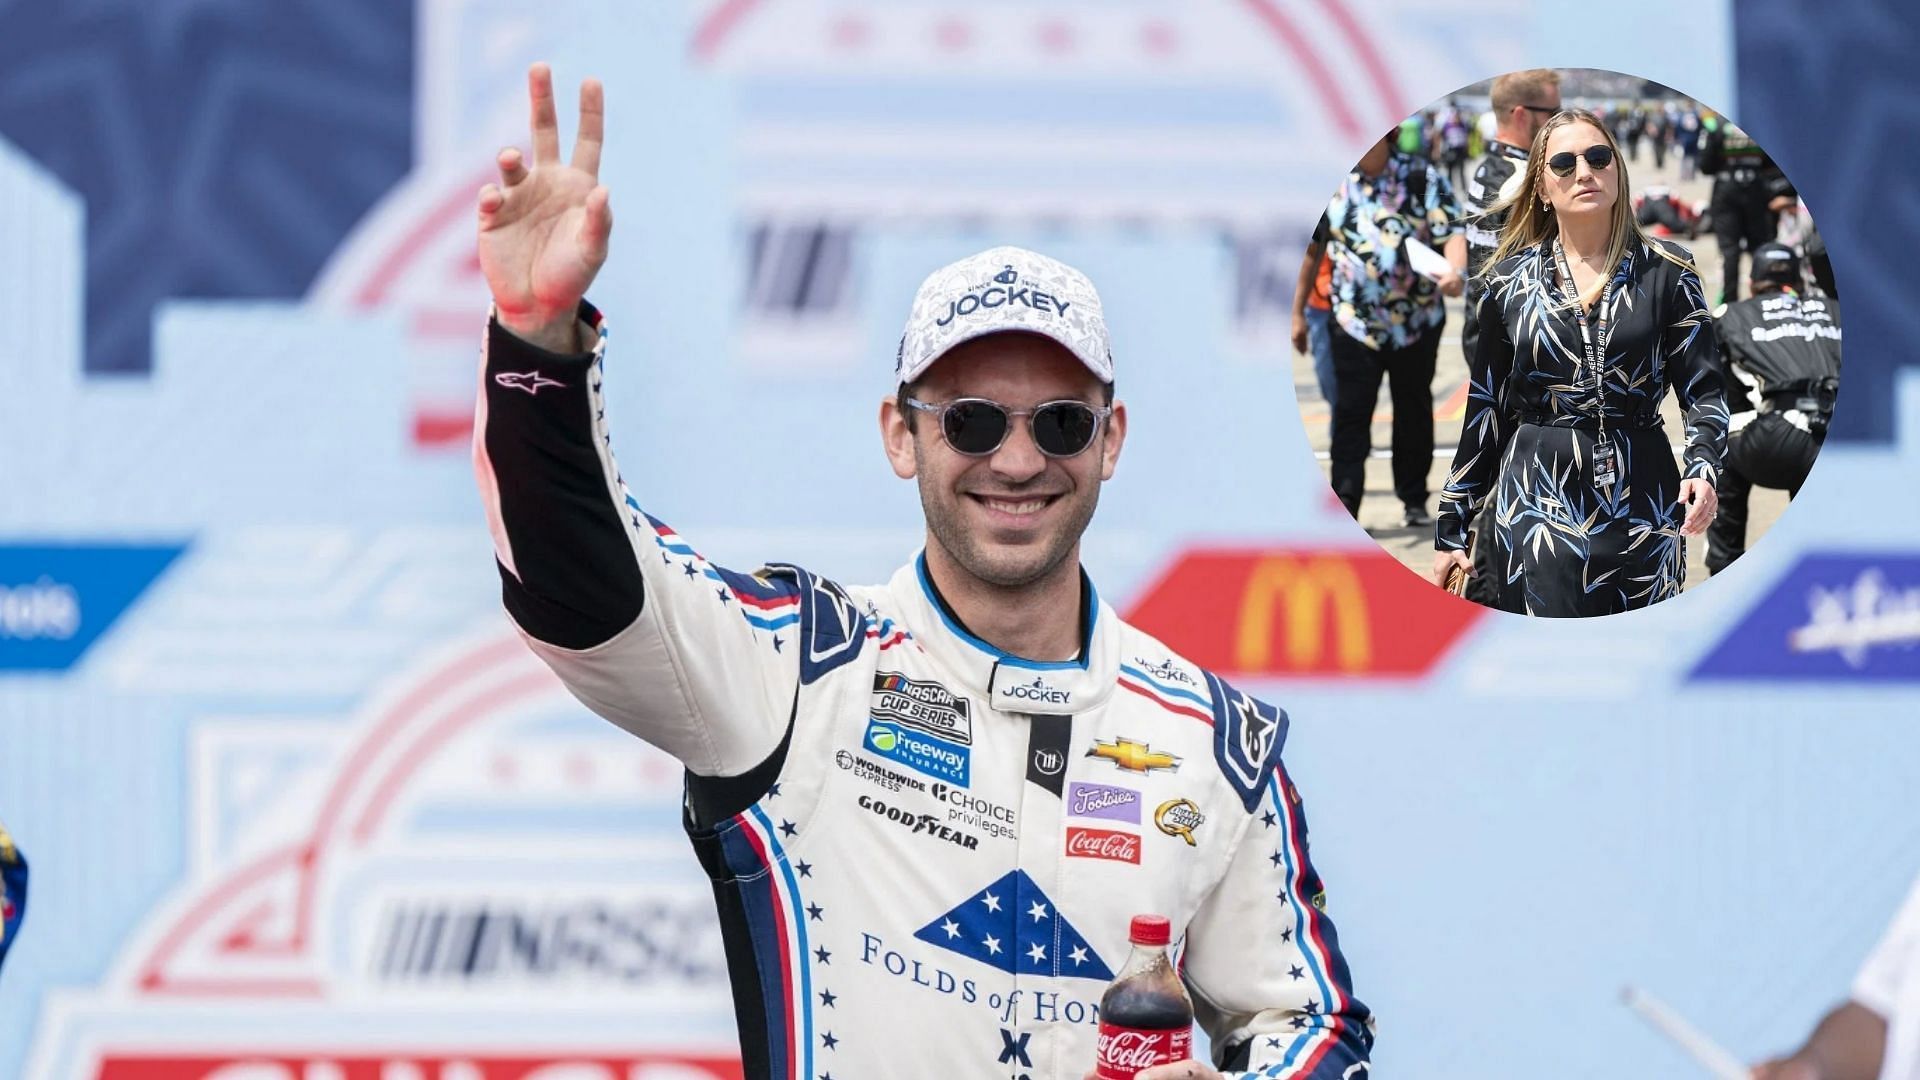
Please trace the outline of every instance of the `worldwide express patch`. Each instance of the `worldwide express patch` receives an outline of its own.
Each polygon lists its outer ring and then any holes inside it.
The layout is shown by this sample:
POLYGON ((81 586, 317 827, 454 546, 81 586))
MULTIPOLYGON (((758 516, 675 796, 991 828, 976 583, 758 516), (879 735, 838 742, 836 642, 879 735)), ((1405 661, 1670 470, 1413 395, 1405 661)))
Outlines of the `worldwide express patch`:
POLYGON ((904 725, 875 717, 869 720, 862 746, 873 754, 921 773, 963 787, 970 786, 970 750, 930 736, 904 725))

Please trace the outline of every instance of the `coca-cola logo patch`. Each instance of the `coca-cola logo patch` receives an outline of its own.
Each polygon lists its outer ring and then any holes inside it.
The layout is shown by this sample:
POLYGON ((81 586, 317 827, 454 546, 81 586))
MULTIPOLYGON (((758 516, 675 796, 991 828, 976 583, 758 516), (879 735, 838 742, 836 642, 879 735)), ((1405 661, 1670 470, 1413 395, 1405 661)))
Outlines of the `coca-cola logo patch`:
POLYGON ((1151 1030, 1121 1027, 1102 1022, 1096 1047, 1096 1076, 1102 1080, 1128 1080, 1141 1071, 1159 1065, 1186 1060, 1191 1054, 1191 1029, 1151 1030))
POLYGON ((1078 827, 1069 827, 1067 835, 1064 853, 1070 857, 1093 858, 1130 863, 1136 865, 1140 864, 1140 838, 1136 835, 1113 830, 1078 827))

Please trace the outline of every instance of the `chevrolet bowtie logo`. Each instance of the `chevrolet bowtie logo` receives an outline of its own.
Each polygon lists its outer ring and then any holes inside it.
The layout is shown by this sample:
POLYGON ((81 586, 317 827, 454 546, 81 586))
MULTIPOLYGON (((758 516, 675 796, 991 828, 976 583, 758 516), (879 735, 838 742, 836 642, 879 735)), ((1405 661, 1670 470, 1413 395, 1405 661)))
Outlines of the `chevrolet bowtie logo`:
POLYGON ((1098 742, 1088 751, 1086 756, 1102 758, 1125 770, 1144 773, 1157 769, 1177 770, 1181 759, 1169 753, 1152 751, 1147 744, 1122 737, 1111 743, 1098 742))

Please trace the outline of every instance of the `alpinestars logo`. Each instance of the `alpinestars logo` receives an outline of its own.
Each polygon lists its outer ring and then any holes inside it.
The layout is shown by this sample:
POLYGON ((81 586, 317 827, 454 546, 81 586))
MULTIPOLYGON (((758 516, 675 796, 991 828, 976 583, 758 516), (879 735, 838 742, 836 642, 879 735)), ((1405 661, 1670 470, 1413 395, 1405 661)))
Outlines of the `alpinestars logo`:
POLYGON ((1234 704, 1242 720, 1241 745, 1248 761, 1257 765, 1264 761, 1274 733, 1278 726, 1277 719, 1264 714, 1253 700, 1242 693, 1234 704))
POLYGON ((563 382, 546 378, 537 371, 530 372, 502 372, 495 375, 495 382, 505 388, 521 390, 531 395, 536 395, 541 388, 564 386, 563 382))

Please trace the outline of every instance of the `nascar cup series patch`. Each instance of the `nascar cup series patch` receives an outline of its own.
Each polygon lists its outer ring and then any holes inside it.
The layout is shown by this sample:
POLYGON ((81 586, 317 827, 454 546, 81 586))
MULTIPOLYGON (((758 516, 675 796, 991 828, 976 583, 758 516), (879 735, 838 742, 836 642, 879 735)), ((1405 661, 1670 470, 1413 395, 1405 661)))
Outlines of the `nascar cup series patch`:
POLYGON ((935 681, 913 679, 902 674, 881 672, 875 675, 872 715, 875 720, 899 723, 960 745, 972 745, 972 732, 969 702, 935 681))

